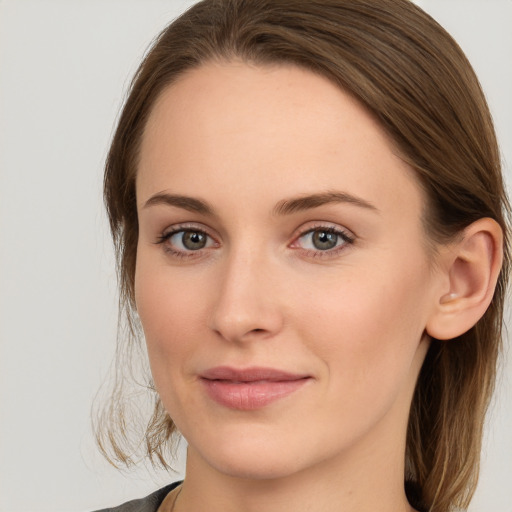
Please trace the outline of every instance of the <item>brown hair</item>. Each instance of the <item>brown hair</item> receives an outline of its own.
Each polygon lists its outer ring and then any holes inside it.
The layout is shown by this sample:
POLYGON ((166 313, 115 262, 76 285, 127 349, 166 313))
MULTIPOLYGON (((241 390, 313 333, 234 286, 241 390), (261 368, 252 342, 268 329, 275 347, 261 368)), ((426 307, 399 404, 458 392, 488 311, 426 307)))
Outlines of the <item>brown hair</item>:
MULTIPOLYGON (((502 334, 503 305, 509 268, 509 251, 507 235, 508 203, 501 174, 500 157, 490 113, 478 81, 463 52, 442 27, 409 0, 205 0, 194 5, 161 33, 138 69, 117 126, 106 163, 104 193, 118 259, 121 309, 128 320, 130 343, 119 339, 119 354, 124 354, 140 335, 134 305, 134 279, 138 233, 135 187, 139 146, 147 118, 160 93, 186 71, 212 60, 240 59, 260 65, 291 63, 325 76, 358 99, 374 114, 395 144, 403 159, 413 168, 428 198, 424 225, 432 242, 447 242, 476 219, 489 216, 499 223, 505 234, 504 263, 492 303, 481 320, 455 342, 433 340, 420 374, 411 407, 407 441, 405 482, 413 506, 439 512, 467 506, 477 483, 484 415, 493 390, 502 334)), ((109 444, 116 460, 129 465, 134 459, 125 445, 129 438, 124 413, 121 378, 98 429, 98 438, 105 454, 109 444)), ((154 410, 148 422, 144 424, 145 454, 164 465, 175 427, 155 394, 154 410)))

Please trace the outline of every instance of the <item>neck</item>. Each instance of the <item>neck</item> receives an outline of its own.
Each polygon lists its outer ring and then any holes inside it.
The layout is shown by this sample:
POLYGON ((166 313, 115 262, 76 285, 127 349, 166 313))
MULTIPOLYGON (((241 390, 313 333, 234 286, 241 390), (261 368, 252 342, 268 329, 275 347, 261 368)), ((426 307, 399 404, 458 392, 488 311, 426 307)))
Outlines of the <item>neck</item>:
POLYGON ((196 451, 189 447, 187 459, 187 472, 180 498, 174 512, 190 512, 198 510, 207 510, 211 512, 276 512, 286 510, 297 512, 376 512, 413 512, 404 493, 404 468, 403 455, 406 445, 397 446, 396 437, 388 443, 382 444, 382 436, 377 436, 379 444, 368 442, 334 458, 325 460, 302 471, 282 477, 256 479, 230 475, 216 469, 204 461, 196 451))

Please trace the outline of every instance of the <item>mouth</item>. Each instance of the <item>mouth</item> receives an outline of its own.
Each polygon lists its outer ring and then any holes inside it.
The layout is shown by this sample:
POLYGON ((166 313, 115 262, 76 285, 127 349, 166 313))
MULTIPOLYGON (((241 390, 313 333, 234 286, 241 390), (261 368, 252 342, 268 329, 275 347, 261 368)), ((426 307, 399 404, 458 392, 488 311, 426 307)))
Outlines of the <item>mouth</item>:
POLYGON ((309 375, 291 373, 271 368, 256 367, 243 369, 237 369, 229 367, 216 367, 207 370, 200 375, 200 379, 209 397, 219 404, 228 408, 248 411, 262 408, 295 392, 312 379, 309 375))

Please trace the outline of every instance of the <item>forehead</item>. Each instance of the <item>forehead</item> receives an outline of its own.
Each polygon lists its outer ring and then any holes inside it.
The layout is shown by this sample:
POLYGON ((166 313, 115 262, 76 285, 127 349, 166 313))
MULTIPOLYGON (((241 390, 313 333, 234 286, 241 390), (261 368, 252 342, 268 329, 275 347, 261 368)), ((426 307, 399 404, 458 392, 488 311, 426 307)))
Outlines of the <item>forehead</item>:
POLYGON ((422 200, 420 189, 411 170, 399 157, 387 135, 368 111, 356 100, 325 78, 302 68, 291 66, 260 67, 241 62, 210 63, 189 71, 160 95, 151 112, 142 141, 137 181, 137 194, 139 203, 152 194, 169 189, 187 195, 207 194, 227 207, 235 197, 242 203, 259 194, 277 202, 281 197, 306 193, 313 189, 342 189, 364 197, 382 207, 393 207, 402 196, 412 201, 411 207, 421 210, 422 200))

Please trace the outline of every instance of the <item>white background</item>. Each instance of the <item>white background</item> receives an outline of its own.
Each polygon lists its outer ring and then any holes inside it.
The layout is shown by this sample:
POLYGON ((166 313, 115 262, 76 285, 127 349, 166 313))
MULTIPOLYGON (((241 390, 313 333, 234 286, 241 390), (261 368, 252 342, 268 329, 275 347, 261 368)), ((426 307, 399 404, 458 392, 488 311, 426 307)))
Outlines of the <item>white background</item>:
MULTIPOLYGON (((191 2, 182 0, 97 0, 93 1, 47 0, 0 0, 0 512, 57 511, 79 512, 114 504, 144 495, 179 475, 149 475, 144 469, 123 474, 108 466, 96 452, 90 429, 90 409, 93 397, 107 372, 114 348, 117 305, 113 257, 101 199, 102 167, 115 120, 130 78, 147 46, 161 28, 191 2)), ((512 0, 426 0, 418 2, 455 36, 472 61, 486 90, 502 147, 507 175, 511 176, 512 148, 512 0)), ((487 432, 481 482, 470 512, 511 512, 512 462, 512 365, 509 359, 504 365, 487 432)))

